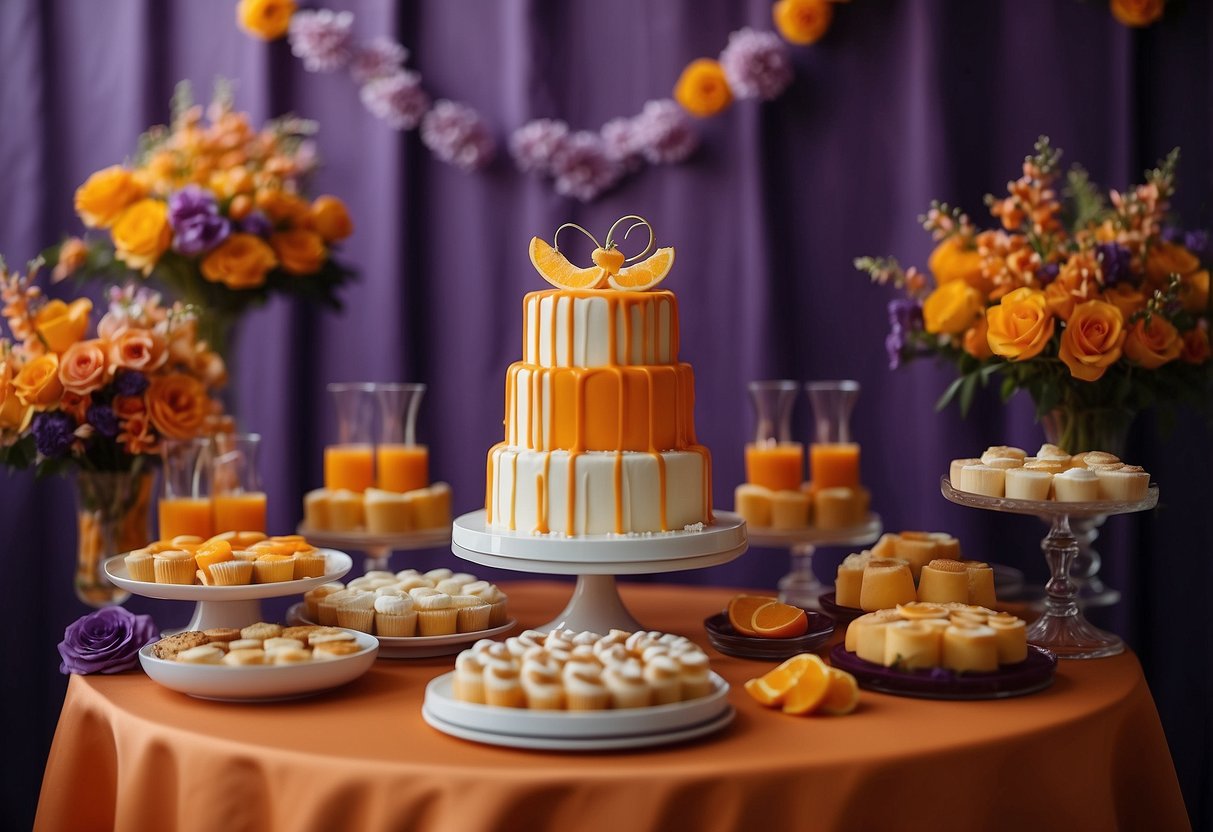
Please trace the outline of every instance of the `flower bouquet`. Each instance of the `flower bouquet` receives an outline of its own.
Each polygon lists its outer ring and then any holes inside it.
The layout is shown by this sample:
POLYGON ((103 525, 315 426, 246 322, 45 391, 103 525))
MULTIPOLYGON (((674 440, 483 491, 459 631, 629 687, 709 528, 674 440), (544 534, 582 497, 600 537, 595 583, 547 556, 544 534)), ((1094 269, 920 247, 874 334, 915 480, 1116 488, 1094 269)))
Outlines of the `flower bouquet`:
POLYGON ((226 352, 231 327, 249 306, 263 302, 272 293, 289 293, 339 308, 336 290, 354 274, 332 257, 333 247, 354 230, 344 203, 334 196, 321 196, 310 202, 302 196, 305 179, 318 163, 311 136, 316 124, 288 116, 254 129, 247 114, 234 111, 229 87, 221 82, 207 111, 193 103, 189 85, 182 83, 174 95, 171 125, 151 127, 139 140, 137 153, 128 164, 111 166, 92 174, 75 192, 74 208, 85 226, 104 233, 69 239, 43 253, 57 280, 77 272, 125 281, 132 271, 154 280, 197 309, 205 340, 222 354, 226 352))
POLYGON ((1002 399, 1027 389, 1052 440, 1074 452, 1099 448, 1109 451, 1107 434, 1124 434, 1133 415, 1145 408, 1186 399, 1204 404, 1211 386, 1209 274, 1198 259, 1205 247, 1204 233, 1184 233, 1169 224, 1168 207, 1175 189, 1178 149, 1145 174, 1146 182, 1125 192, 1100 192, 1082 168, 1073 166, 1061 182, 1060 153, 1042 136, 1005 198, 987 196, 986 202, 1001 227, 979 231, 960 210, 936 202, 921 220, 938 242, 927 263, 932 279, 912 267, 904 270, 893 258, 858 258, 854 264, 876 282, 895 286, 905 294, 889 303, 891 330, 886 342, 892 368, 909 358, 932 354, 955 364, 959 375, 939 400, 940 409, 956 398, 965 413, 978 387, 1000 374, 1002 399))

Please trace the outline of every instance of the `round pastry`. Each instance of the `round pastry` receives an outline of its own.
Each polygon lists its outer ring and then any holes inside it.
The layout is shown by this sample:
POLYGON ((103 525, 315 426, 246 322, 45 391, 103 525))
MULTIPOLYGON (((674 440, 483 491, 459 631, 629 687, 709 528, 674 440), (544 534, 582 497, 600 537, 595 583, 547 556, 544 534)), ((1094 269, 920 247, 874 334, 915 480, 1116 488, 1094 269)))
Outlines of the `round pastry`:
POLYGON ((195 535, 178 535, 171 539, 171 543, 173 548, 192 552, 205 542, 203 538, 195 535))
POLYGON ((259 639, 252 639, 238 638, 227 643, 229 652, 233 651, 255 649, 261 652, 263 641, 259 639))
MULTIPOLYGON (((452 577, 436 582, 435 587, 438 591, 443 592, 453 597, 462 593, 463 588, 473 581, 468 581, 452 576, 452 577)), ((466 573, 460 573, 461 575, 466 573)))
POLYGON ((424 573, 424 577, 431 581, 434 586, 441 581, 449 578, 454 574, 452 570, 448 568, 435 568, 424 573))
POLYGON ((864 570, 874 554, 869 550, 848 555, 837 568, 835 587, 835 602, 841 606, 858 608, 860 604, 860 595, 864 570))
POLYGON ((965 466, 961 471, 959 490, 991 497, 1004 497, 1005 479, 1006 469, 981 464, 965 466))
POLYGON ((960 672, 992 672, 998 669, 999 660, 998 642, 995 630, 986 625, 972 626, 958 626, 954 624, 943 631, 941 665, 949 669, 960 672))
POLYGON ((1022 470, 1031 471, 1039 471, 1054 475, 1063 472, 1069 468, 1069 456, 1063 459, 1045 458, 1037 458, 1026 461, 1022 470))
POLYGON ((871 559, 865 568, 860 597, 860 607, 866 611, 870 611, 895 607, 899 604, 918 600, 911 571, 906 561, 890 559, 871 559))
POLYGON ((353 632, 335 627, 327 627, 321 626, 311 631, 308 635, 308 644, 313 647, 326 643, 341 642, 356 642, 356 637, 353 632))
POLYGON ((263 643, 262 649, 266 652, 267 655, 271 655, 282 650, 302 650, 305 646, 305 642, 298 639, 279 636, 280 637, 267 638, 263 643))
POLYGON ((1054 498, 1060 502, 1084 502, 1095 501, 1099 499, 1099 478, 1095 472, 1082 468, 1075 467, 1053 476, 1053 488, 1054 498))
POLYGON ((312 659, 312 655, 311 651, 304 649, 282 649, 271 653, 267 652, 267 659, 271 660, 274 665, 287 665, 309 663, 312 659))
POLYGON ((985 607, 992 607, 997 603, 994 571, 992 567, 983 562, 967 560, 962 562, 968 571, 969 595, 967 599, 969 603, 985 607))
POLYGON ((208 643, 225 642, 233 642, 241 638, 241 630, 233 628, 211 628, 203 631, 204 635, 208 637, 208 643))
POLYGON ((244 648, 240 649, 230 649, 228 653, 223 657, 223 665, 239 666, 262 665, 266 663, 266 655, 264 651, 259 648, 244 648))
POLYGON ((966 604, 969 600, 969 571, 964 562, 942 559, 932 561, 923 567, 918 587, 918 599, 925 602, 936 603, 957 602, 966 604))
POLYGON ((307 645, 310 635, 314 631, 320 629, 317 625, 300 625, 298 626, 292 626, 284 627, 283 631, 280 637, 296 639, 307 645))
POLYGON ((220 664, 224 660, 225 652, 217 646, 208 643, 180 651, 174 657, 177 662, 196 664, 220 664))
POLYGON ((380 595, 375 597, 373 604, 375 619, 375 631, 378 635, 386 637, 412 637, 416 634, 418 616, 411 597, 402 595, 380 595))
POLYGON ((1071 457, 1068 451, 1054 444, 1046 443, 1041 445, 1034 457, 1038 460, 1060 460, 1068 464, 1071 457))
POLYGON ((940 604, 927 602, 912 602, 897 605, 896 610, 902 617, 908 620, 933 619, 946 619, 948 615, 948 610, 940 604))
MULTIPOLYGON (((992 460, 998 459, 1005 460, 1011 460, 1021 465, 1027 455, 1025 451, 1017 447, 1001 445, 1003 446, 989 446, 980 458, 981 464, 990 465, 992 460)), ((1003 467, 1017 467, 1015 466, 1000 466, 1003 467)))
POLYGON ((1140 466, 1123 466, 1117 469, 1095 469, 1097 480, 1099 499, 1132 502, 1142 501, 1148 492, 1150 475, 1140 466))
POLYGON ((166 637, 155 643, 152 649, 153 655, 160 659, 171 660, 180 652, 195 647, 207 644, 209 640, 205 634, 200 631, 185 631, 166 637))
POLYGON ((182 550, 174 550, 160 553, 153 556, 153 569, 156 583, 166 584, 193 585, 195 581, 196 564, 193 555, 189 552, 182 550))
POLYGON ((280 625, 266 622, 259 622, 241 629, 241 638, 246 639, 257 639, 263 641, 270 638, 280 637, 282 633, 283 629, 280 625))
POLYGON ((939 666, 941 645, 939 631, 919 621, 899 621, 889 624, 885 632, 885 648, 882 664, 887 667, 897 667, 907 670, 939 666))
POLYGON ((411 594, 412 590, 418 588, 434 588, 434 582, 421 575, 417 575, 398 580, 398 588, 402 591, 411 594))
POLYGON ((319 661, 338 659, 361 652, 362 648, 354 641, 331 641, 315 645, 312 652, 313 659, 319 661))

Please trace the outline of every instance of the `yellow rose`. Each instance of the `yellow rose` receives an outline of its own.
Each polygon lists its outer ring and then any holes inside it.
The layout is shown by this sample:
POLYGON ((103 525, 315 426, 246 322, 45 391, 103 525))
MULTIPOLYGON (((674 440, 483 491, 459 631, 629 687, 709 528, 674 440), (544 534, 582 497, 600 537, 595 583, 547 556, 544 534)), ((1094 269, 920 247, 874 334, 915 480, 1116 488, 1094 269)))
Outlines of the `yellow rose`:
POLYGON ((978 360, 984 360, 990 358, 993 354, 988 342, 988 322, 985 315, 980 315, 974 325, 964 332, 962 344, 964 350, 978 360))
POLYGON ((172 239, 171 227, 168 220, 168 209, 166 203, 147 197, 131 205, 116 222, 111 230, 117 258, 133 269, 141 270, 145 276, 150 273, 163 253, 168 250, 172 239))
POLYGON ((983 305, 980 293, 962 281, 956 281, 938 286, 926 299, 923 304, 924 327, 929 333, 955 335, 963 332, 973 323, 980 314, 983 305))
POLYGON ((286 34, 292 16, 296 10, 296 3, 292 0, 240 0, 237 6, 236 13, 238 26, 249 34, 264 40, 275 40, 286 34))
POLYGON ((345 205, 340 199, 334 196, 322 195, 312 202, 309 217, 309 226, 326 241, 330 242, 344 239, 353 233, 353 225, 345 205))
POLYGON ((280 190, 274 189, 258 191, 255 201, 256 207, 263 211, 276 226, 286 225, 292 227, 305 227, 309 221, 310 208, 309 204, 299 196, 280 190))
POLYGON ((1150 25, 1159 19, 1163 14, 1165 0, 1111 0, 1111 11, 1115 19, 1122 24, 1131 27, 1142 27, 1150 25))
POLYGON ((208 254, 201 263, 201 271, 205 279, 217 283, 222 283, 231 289, 238 290, 256 288, 265 282, 266 273, 278 264, 274 251, 262 240, 254 235, 243 233, 234 233, 208 254))
POLYGON ((1208 270, 1201 270, 1183 277, 1180 288, 1180 296, 1185 310, 1190 312, 1201 313, 1207 310, 1209 301, 1210 276, 1208 270))
POLYGON ((1209 359, 1211 351, 1210 343, 1207 331, 1204 327, 1198 326, 1184 333, 1182 349, 1179 359, 1190 364, 1202 364, 1209 359))
POLYGON ((145 191, 130 171, 120 166, 111 166, 92 174, 75 192, 74 203, 75 210, 86 226, 107 228, 114 224, 128 207, 145 196, 145 191))
POLYGON ((684 68, 674 87, 673 97, 690 114, 702 118, 716 115, 728 107, 732 100, 732 93, 725 76, 723 68, 718 61, 706 58, 701 58, 693 61, 684 68))
POLYGON ((58 376, 59 356, 53 353, 48 353, 29 362, 18 372, 12 383, 18 397, 22 403, 37 410, 45 410, 55 407, 64 391, 58 376))
POLYGON ((109 378, 106 344, 97 339, 86 341, 80 341, 74 344, 63 353, 58 370, 60 380, 66 391, 81 396, 87 395, 103 387, 109 378))
POLYGON ((151 423, 163 437, 174 439, 188 439, 200 435, 209 407, 209 403, 204 386, 198 379, 183 373, 170 373, 153 377, 145 395, 148 417, 151 423))
POLYGON ((286 271, 296 275, 309 275, 318 271, 327 258, 327 251, 321 238, 317 233, 304 229, 295 229, 271 234, 270 243, 286 271))
POLYGON ((56 299, 48 302, 35 315, 35 326, 38 333, 50 351, 62 354, 73 344, 83 338, 88 328, 92 302, 85 297, 68 304, 56 299))
POLYGON ((1012 360, 1029 360, 1040 353, 1054 333, 1055 319, 1047 304, 1044 293, 1024 286, 1004 295, 999 304, 987 310, 986 315, 988 328, 987 339, 993 354, 1012 360))
POLYGON ((1059 356, 1069 369, 1073 377, 1086 381, 1095 381, 1102 377, 1108 367, 1120 358, 1125 338, 1123 315, 1117 307, 1104 301, 1092 300, 1075 306, 1061 338, 1059 356))
POLYGON ((937 286, 956 281, 962 281, 988 295, 992 287, 991 282, 982 275, 982 258, 975 247, 967 247, 958 235, 953 235, 940 243, 934 250, 928 260, 928 267, 936 279, 937 286))
POLYGON ((1177 358, 1183 349, 1182 339, 1172 323, 1160 315, 1156 314, 1150 317, 1150 322, 1147 327, 1144 317, 1138 319, 1129 329, 1124 345, 1124 352, 1130 360, 1147 369, 1154 369, 1177 358))
POLYGON ((828 31, 832 18, 832 3, 827 0, 779 0, 772 8, 773 21, 780 34, 789 42, 798 45, 807 45, 817 42, 828 31))
POLYGON ((14 370, 9 360, 0 361, 0 429, 22 431, 27 427, 33 414, 33 409, 20 400, 13 384, 14 370))
POLYGON ((1145 308, 1147 301, 1146 295, 1138 289, 1127 283, 1120 283, 1105 291, 1103 299, 1107 302, 1113 304, 1119 309, 1126 320, 1130 318, 1137 312, 1145 308))
POLYGON ((1152 285, 1164 286, 1172 274, 1187 275, 1200 268, 1200 260, 1187 249, 1181 245, 1160 240, 1154 243, 1150 248, 1146 258, 1145 269, 1147 279, 1152 285))

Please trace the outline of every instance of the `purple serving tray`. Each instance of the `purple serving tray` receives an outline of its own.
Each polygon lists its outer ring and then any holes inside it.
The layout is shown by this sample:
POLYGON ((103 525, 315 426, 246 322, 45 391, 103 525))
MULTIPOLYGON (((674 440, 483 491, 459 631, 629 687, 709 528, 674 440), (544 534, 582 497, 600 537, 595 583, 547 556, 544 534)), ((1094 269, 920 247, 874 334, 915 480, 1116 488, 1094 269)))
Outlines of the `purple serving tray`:
POLYGON ((850 672, 864 689, 896 695, 924 698, 954 700, 973 700, 1006 698, 1034 693, 1045 689, 1052 683, 1057 665, 1057 657, 1048 650, 1029 644, 1027 660, 990 673, 961 673, 941 668, 926 670, 902 671, 865 661, 845 649, 845 645, 837 644, 830 653, 830 662, 833 667, 850 672))
POLYGON ((827 642, 834 632, 836 623, 827 616, 811 610, 805 610, 808 618, 808 629, 805 634, 794 638, 773 639, 743 636, 732 627, 725 612, 718 613, 705 619, 704 624, 710 643, 720 652, 732 656, 760 660, 780 661, 801 653, 812 652, 827 642))
POLYGON ((836 594, 832 590, 819 596, 818 601, 822 611, 839 624, 846 624, 865 614, 865 611, 859 608, 838 605, 835 600, 836 594))

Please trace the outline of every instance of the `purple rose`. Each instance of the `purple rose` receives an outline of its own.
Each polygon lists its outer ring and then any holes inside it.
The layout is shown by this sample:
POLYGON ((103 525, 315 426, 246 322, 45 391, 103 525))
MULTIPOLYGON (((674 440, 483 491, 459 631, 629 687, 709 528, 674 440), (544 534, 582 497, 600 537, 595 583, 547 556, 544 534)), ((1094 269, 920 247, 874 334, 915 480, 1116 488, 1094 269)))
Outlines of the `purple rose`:
POLYGON ((131 669, 138 665, 138 650, 158 639, 158 630, 150 616, 133 614, 121 607, 107 607, 82 617, 68 626, 58 648, 63 661, 59 671, 64 674, 115 673, 131 669))
POLYGON ((174 232, 173 249, 187 256, 196 256, 210 250, 227 238, 231 229, 230 222, 219 213, 213 194, 195 185, 188 185, 168 198, 169 220, 174 232))
POLYGON ((64 456, 70 449, 75 438, 75 422, 71 416, 63 412, 54 411, 37 414, 33 419, 31 428, 37 452, 46 458, 56 458, 64 456))

